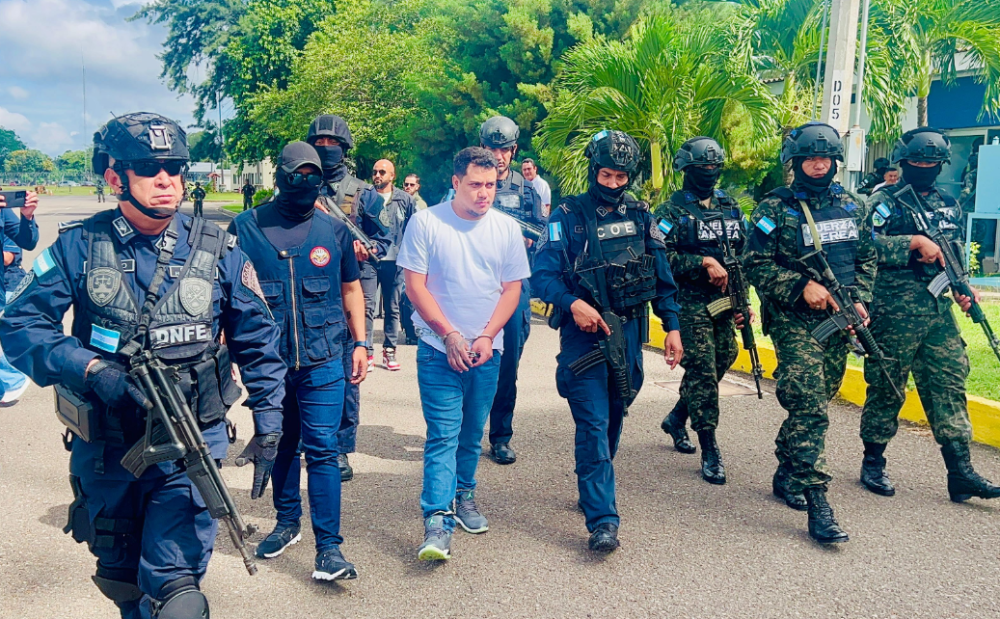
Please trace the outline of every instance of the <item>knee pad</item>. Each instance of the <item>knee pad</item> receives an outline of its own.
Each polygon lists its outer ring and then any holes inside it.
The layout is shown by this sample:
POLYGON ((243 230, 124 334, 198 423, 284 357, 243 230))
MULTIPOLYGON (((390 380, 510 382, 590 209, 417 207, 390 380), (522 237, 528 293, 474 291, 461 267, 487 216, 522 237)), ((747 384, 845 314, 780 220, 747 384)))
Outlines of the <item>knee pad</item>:
POLYGON ((164 586, 161 592, 162 599, 151 601, 151 616, 157 619, 210 619, 208 600, 200 590, 196 578, 188 576, 171 582, 164 586))
POLYGON ((99 566, 97 575, 92 576, 92 580, 103 595, 117 604, 135 602, 141 599, 143 594, 137 585, 135 580, 125 580, 108 578, 108 576, 114 576, 118 578, 124 577, 124 574, 117 574, 103 573, 99 566))

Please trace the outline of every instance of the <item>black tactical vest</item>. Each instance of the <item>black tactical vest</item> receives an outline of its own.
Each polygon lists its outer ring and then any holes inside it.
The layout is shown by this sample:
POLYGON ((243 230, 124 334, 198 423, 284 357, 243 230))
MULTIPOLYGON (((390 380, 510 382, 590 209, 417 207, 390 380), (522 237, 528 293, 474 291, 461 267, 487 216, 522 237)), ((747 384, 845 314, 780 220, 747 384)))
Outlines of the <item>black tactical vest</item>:
MULTIPOLYGON (((838 282, 844 286, 854 285, 859 232, 856 219, 857 204, 849 197, 839 185, 833 185, 830 191, 833 199, 827 207, 820 209, 813 209, 810 205, 810 211, 814 219, 827 260, 838 282)), ((790 219, 797 228, 796 233, 798 250, 801 257, 815 250, 813 238, 800 202, 804 197, 795 195, 788 187, 782 187, 770 192, 782 199, 786 206, 786 224, 790 219)), ((797 271, 803 272, 802 266, 782 265, 797 271)))
MULTIPOLYGON (((875 195, 883 199, 872 199, 875 206, 872 213, 874 228, 878 235, 911 235, 920 234, 909 210, 892 196, 897 190, 890 189, 887 196, 880 191, 875 195)), ((939 227, 953 243, 964 243, 964 237, 962 222, 962 211, 957 201, 950 196, 935 189, 931 194, 923 198, 930 225, 939 227)), ((918 279, 931 280, 942 270, 936 263, 928 265, 918 261, 919 252, 913 251, 907 267, 892 267, 880 265, 879 270, 897 270, 901 268, 912 270, 918 279)), ((957 255, 964 256, 964 249, 959 246, 956 250, 957 255)), ((904 184, 895 187, 903 188, 904 184)))
MULTIPOLYGON (((228 409, 240 396, 240 390, 232 380, 230 359, 227 348, 214 340, 213 327, 219 301, 216 294, 217 261, 232 247, 231 237, 215 225, 197 217, 192 222, 188 241, 192 248, 185 265, 167 265, 166 277, 174 281, 156 302, 149 316, 147 344, 160 359, 179 368, 180 386, 193 410, 203 424, 210 424, 224 417, 228 409)), ((135 272, 135 262, 120 260, 112 225, 121 225, 118 221, 112 222, 113 210, 98 215, 84 222, 84 236, 88 245, 85 272, 87 294, 75 320, 81 341, 108 359, 129 367, 130 344, 137 336, 141 320, 142 306, 125 280, 125 272, 135 272)), ((176 243, 175 220, 164 234, 162 243, 176 243)))
POLYGON ((362 191, 366 188, 367 184, 349 173, 340 180, 335 189, 329 184, 324 183, 321 187, 321 195, 325 195, 331 197, 335 203, 339 206, 345 214, 351 215, 355 208, 356 202, 362 191))
POLYGON ((493 207, 498 209, 522 221, 530 222, 534 220, 533 205, 530 196, 529 183, 517 172, 510 170, 506 181, 498 184, 493 207))
POLYGON ((716 258, 721 264, 723 257, 721 245, 724 225, 730 246, 737 249, 742 247, 745 235, 742 212, 737 202, 720 190, 716 190, 715 197, 721 206, 721 212, 715 209, 703 210, 696 196, 688 192, 677 192, 670 198, 673 204, 690 212, 678 222, 677 248, 685 253, 716 258), (705 221, 701 221, 692 213, 692 209, 700 213, 705 221))

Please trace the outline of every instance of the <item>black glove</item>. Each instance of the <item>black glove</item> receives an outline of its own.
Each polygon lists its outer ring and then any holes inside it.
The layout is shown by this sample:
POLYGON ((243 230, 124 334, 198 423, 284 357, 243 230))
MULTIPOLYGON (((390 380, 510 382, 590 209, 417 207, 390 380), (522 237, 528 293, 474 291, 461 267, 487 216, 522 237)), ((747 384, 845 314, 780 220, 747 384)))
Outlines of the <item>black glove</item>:
POLYGON ((153 405, 135 383, 132 377, 120 366, 100 360, 86 372, 86 386, 90 389, 104 402, 112 408, 125 408, 137 405, 146 410, 151 410, 153 405))
POLYGON ((275 432, 269 434, 255 435, 235 461, 237 468, 252 462, 254 466, 254 481, 251 493, 251 499, 257 499, 262 495, 267 486, 276 456, 281 433, 275 432))

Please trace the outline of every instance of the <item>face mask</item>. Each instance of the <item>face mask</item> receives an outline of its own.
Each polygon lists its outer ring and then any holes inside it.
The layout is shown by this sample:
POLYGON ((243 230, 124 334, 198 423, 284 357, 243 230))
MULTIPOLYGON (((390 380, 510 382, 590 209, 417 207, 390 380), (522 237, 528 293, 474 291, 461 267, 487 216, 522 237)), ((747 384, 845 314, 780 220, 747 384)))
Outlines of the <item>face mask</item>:
POLYGON ((324 171, 331 170, 343 161, 344 150, 340 144, 329 146, 314 146, 319 156, 324 171))
POLYGON ((319 195, 319 186, 314 187, 307 184, 296 186, 291 185, 287 173, 279 173, 275 181, 279 191, 276 198, 277 211, 287 218, 294 221, 303 221, 312 217, 314 210, 314 205, 319 195))
POLYGON ((617 208, 621 203, 628 187, 628 183, 615 189, 605 186, 597 182, 596 173, 592 167, 588 175, 589 186, 588 193, 594 201, 600 205, 613 207, 617 208))
POLYGON ((808 193, 816 194, 820 194, 828 190, 837 172, 837 167, 835 161, 825 176, 818 178, 813 178, 804 173, 802 169, 804 158, 796 158, 793 167, 794 179, 793 186, 804 190, 808 193))
POLYGON ((721 168, 710 169, 704 166, 696 166, 687 167, 684 174, 683 189, 692 193, 699 199, 704 199, 711 196, 718 180, 721 174, 721 168))
POLYGON ((943 164, 939 162, 935 166, 927 168, 917 167, 910 164, 908 160, 901 161, 902 175, 904 183, 912 185, 915 190, 922 191, 926 191, 932 189, 937 178, 941 171, 943 164))

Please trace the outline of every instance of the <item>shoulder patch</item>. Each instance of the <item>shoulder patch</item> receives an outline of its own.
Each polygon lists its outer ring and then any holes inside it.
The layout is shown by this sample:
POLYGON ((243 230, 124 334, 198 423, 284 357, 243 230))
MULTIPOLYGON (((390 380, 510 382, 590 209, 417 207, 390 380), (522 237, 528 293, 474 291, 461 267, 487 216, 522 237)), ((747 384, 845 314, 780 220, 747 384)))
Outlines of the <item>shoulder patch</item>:
POLYGON ((764 234, 769 235, 776 229, 776 225, 768 216, 763 216, 757 223, 757 228, 761 230, 764 234))
POLYGON ((725 198, 728 196, 727 195, 723 190, 719 189, 714 189, 714 193, 717 198, 725 198))
POLYGON ((11 298, 6 304, 9 305, 19 298, 22 294, 35 280, 35 274, 34 270, 30 270, 27 274, 21 281, 12 293, 11 298))
POLYGON ((244 264, 241 273, 241 282, 245 287, 251 291, 264 302, 265 298, 259 282, 257 274, 252 262, 248 259, 244 264))
POLYGON ((662 219, 659 223, 651 222, 649 233, 653 239, 662 243, 665 241, 666 235, 672 227, 669 223, 662 219))
POLYGON ((230 251, 236 247, 238 240, 236 236, 228 233, 226 233, 226 246, 230 251))
POLYGON ((58 233, 61 234, 67 231, 75 228, 82 227, 84 222, 81 220, 76 220, 78 221, 60 222, 58 224, 58 233))
POLYGON ((38 278, 42 276, 56 266, 56 264, 51 254, 51 248, 47 248, 40 254, 36 257, 33 263, 32 270, 38 278))
POLYGON ((562 222, 558 221, 548 224, 546 231, 548 235, 548 241, 553 242, 561 242, 563 235, 562 222))
POLYGON ((656 223, 655 229, 659 231, 663 236, 669 235, 673 228, 673 224, 665 219, 661 219, 657 225, 656 223))

